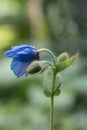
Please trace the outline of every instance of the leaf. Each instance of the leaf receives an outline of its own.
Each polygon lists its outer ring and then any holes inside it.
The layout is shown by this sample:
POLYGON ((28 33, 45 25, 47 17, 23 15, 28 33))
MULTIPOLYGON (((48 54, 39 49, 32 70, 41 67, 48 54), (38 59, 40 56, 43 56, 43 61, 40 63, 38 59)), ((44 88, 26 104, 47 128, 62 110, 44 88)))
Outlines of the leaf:
POLYGON ((58 62, 56 67, 56 71, 59 72, 65 69, 71 65, 77 58, 78 56, 78 52, 77 54, 69 58, 64 61, 60 62, 58 62))
POLYGON ((54 96, 58 96, 60 93, 60 88, 62 84, 62 78, 60 74, 58 73, 56 76, 56 81, 54 91, 54 96))
POLYGON ((53 71, 51 67, 47 67, 45 71, 44 70, 43 84, 43 88, 45 96, 50 97, 54 94, 54 96, 58 96, 60 92, 60 87, 62 83, 62 80, 60 74, 57 74, 56 76, 55 83, 54 92, 52 92, 52 81, 53 75, 53 71))

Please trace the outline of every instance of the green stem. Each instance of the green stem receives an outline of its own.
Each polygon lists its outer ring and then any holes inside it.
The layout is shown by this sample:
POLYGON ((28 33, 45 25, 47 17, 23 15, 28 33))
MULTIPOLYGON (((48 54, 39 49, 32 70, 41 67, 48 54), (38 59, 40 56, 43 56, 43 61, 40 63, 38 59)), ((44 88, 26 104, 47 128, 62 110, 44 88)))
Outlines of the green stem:
POLYGON ((45 63, 52 67, 52 69, 55 69, 51 63, 47 61, 42 61, 42 63, 45 63))
POLYGON ((50 108, 50 130, 53 130, 53 120, 54 110, 53 112, 54 108, 54 97, 52 95, 51 99, 50 108))
MULTIPOLYGON (((53 120, 54 112, 54 89, 55 85, 56 73, 56 58, 54 54, 48 49, 41 49, 37 50, 38 54, 40 52, 46 52, 50 54, 53 60, 53 64, 55 64, 51 66, 54 66, 52 67, 53 71, 53 75, 52 84, 52 92, 50 106, 50 130, 53 130, 53 122, 54 118, 53 120)), ((52 64, 48 64, 50 65, 52 64)))
POLYGON ((50 105, 50 130, 53 130, 53 123, 54 111, 54 93, 53 95, 55 84, 56 74, 55 70, 53 70, 53 74, 52 87, 52 93, 50 105))
POLYGON ((56 65, 56 59, 54 54, 48 49, 44 49, 46 48, 37 50, 38 54, 40 52, 46 52, 50 54, 53 59, 54 65, 55 67, 56 65))

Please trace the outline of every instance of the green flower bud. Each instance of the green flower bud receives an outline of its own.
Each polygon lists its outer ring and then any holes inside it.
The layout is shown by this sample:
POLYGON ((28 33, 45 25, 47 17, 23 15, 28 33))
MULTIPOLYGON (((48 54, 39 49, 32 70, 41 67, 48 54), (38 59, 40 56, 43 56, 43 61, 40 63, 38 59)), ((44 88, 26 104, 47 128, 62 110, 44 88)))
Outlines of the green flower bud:
POLYGON ((47 67, 48 67, 50 63, 46 61, 41 61, 35 60, 37 61, 34 61, 27 67, 26 72, 30 74, 32 74, 40 72, 44 72, 46 68, 47 67))
POLYGON ((27 67, 26 71, 28 74, 32 74, 40 72, 42 68, 39 61, 35 61, 33 62, 27 67))
POLYGON ((61 62, 58 62, 56 68, 56 72, 60 72, 70 66, 77 58, 79 54, 77 52, 77 54, 69 58, 68 58, 65 60, 61 62))
POLYGON ((57 61, 60 62, 64 61, 69 58, 69 56, 67 52, 65 52, 61 54, 57 57, 57 61))

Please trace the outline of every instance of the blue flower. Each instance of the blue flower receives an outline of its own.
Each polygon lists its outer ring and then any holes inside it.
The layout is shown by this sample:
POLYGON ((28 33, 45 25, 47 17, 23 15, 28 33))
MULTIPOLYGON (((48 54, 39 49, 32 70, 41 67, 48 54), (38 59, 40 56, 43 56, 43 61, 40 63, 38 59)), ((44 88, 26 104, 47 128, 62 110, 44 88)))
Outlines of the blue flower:
POLYGON ((28 75, 26 71, 26 69, 32 61, 37 60, 39 60, 39 56, 37 52, 35 47, 27 45, 22 45, 18 46, 13 46, 12 49, 13 50, 7 51, 4 53, 7 57, 13 58, 11 65, 11 69, 18 78, 22 76, 27 76, 28 75))

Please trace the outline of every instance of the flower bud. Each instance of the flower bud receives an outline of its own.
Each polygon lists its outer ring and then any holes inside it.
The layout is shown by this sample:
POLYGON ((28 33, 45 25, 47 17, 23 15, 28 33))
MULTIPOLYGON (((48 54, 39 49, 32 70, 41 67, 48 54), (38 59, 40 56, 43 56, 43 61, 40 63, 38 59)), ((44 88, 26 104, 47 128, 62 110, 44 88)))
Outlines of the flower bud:
POLYGON ((37 73, 40 71, 41 71, 42 68, 39 61, 35 61, 33 62, 27 67, 26 71, 28 74, 32 74, 37 73))
POLYGON ((60 72, 65 69, 69 67, 78 57, 79 54, 77 52, 77 54, 71 57, 70 57, 63 61, 57 63, 56 70, 56 72, 60 72))
POLYGON ((57 61, 60 62, 64 61, 69 58, 69 56, 67 52, 65 52, 61 54, 57 57, 57 61))

